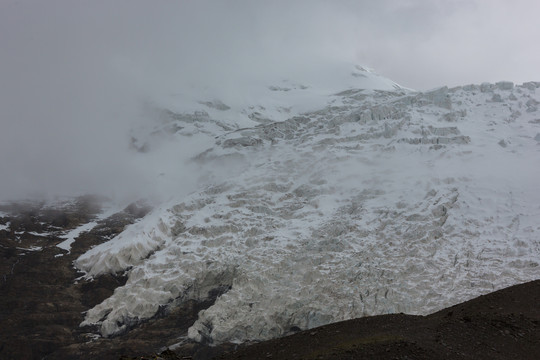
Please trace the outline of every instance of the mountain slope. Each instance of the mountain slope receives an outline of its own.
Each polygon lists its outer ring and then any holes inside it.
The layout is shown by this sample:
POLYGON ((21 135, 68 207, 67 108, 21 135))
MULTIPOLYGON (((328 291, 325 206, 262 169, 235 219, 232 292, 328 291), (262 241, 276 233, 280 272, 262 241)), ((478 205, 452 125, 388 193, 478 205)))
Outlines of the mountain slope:
POLYGON ((438 313, 423 317, 400 314, 363 318, 329 325, 287 337, 245 347, 233 353, 222 355, 220 359, 353 359, 363 358, 378 359, 504 359, 512 358, 537 359, 539 352, 540 328, 537 304, 540 299, 540 280, 507 288, 446 309, 438 313))
POLYGON ((490 291, 540 277, 540 232, 539 155, 540 129, 538 83, 527 83, 520 86, 507 82, 438 89, 423 93, 406 90, 371 72, 355 68, 351 77, 368 83, 365 89, 346 86, 340 91, 322 85, 317 89, 267 87, 271 93, 286 94, 273 106, 262 96, 265 106, 230 105, 226 100, 201 99, 177 106, 187 111, 161 110, 159 129, 139 129, 133 141, 151 157, 154 144, 160 144, 165 133, 172 149, 184 139, 198 139, 208 147, 191 157, 182 170, 198 173, 192 192, 178 187, 176 195, 110 241, 92 249, 75 260, 75 265, 90 277, 127 271, 128 281, 109 298, 88 311, 83 325, 99 324, 103 337, 118 334, 163 309, 193 299, 202 300, 214 289, 227 290, 209 309, 202 311, 189 332, 190 339, 212 344, 267 339, 341 320, 371 315, 399 312, 425 314, 490 291), (299 106, 302 91, 311 89, 306 106, 299 106), (246 111, 262 109, 256 117, 246 111), (292 110, 284 113, 288 101, 292 110))

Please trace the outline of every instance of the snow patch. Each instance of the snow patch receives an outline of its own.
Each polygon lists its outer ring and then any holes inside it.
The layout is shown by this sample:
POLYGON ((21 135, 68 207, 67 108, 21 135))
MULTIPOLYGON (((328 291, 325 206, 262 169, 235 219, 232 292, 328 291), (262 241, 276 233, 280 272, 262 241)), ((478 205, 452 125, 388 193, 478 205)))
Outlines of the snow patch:
POLYGON ((82 225, 72 230, 65 235, 66 239, 62 242, 56 245, 58 247, 69 252, 71 248, 71 245, 75 240, 78 237, 83 233, 89 231, 97 225, 97 222, 90 222, 82 225))
POLYGON ((43 247, 35 246, 31 246, 27 248, 16 247, 16 249, 26 251, 42 251, 43 247))
MULTIPOLYGON (((67 251, 69 254, 71 247, 72 243, 83 233, 87 232, 93 229, 97 225, 99 221, 104 219, 110 216, 119 211, 119 208, 116 206, 110 205, 105 207, 101 213, 97 215, 96 220, 88 223, 83 224, 76 228, 71 230, 64 236, 65 240, 55 246, 67 251)), ((58 254, 55 256, 63 256, 63 254, 58 254)), ((38 234, 38 236, 44 236, 39 234, 38 234)))

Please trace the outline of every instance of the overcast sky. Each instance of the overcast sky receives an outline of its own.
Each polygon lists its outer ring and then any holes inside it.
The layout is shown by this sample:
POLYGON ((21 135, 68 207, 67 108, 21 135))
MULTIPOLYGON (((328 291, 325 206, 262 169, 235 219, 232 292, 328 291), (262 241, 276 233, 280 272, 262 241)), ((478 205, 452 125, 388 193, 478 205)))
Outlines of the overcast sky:
POLYGON ((337 0, 267 1, 245 0, 188 1, 96 0, 0 0, 0 199, 40 193, 72 193, 125 188, 125 183, 145 176, 132 161, 127 148, 127 129, 137 117, 141 100, 155 97, 196 82, 227 82, 234 91, 235 79, 290 72, 304 64, 319 60, 352 62, 367 66, 406 87, 422 90, 444 85, 453 86, 488 81, 511 80, 517 82, 540 80, 540 48, 536 45, 540 31, 540 2, 533 0, 337 0))

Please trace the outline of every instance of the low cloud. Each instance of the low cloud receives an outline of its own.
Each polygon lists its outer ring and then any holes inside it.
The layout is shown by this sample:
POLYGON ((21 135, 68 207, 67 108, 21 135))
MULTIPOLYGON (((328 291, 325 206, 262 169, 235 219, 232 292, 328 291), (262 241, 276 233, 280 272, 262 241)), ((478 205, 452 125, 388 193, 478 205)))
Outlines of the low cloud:
MULTIPOLYGON (((501 0, 451 1, 403 0, 363 1, 151 1, 133 0, 127 1, 5 0, 0 6, 0 199, 45 195, 67 195, 88 192, 136 196, 155 191, 154 174, 143 168, 146 160, 140 160, 129 148, 129 130, 134 124, 147 121, 141 109, 142 103, 155 102, 178 90, 188 91, 193 84, 220 88, 223 93, 234 94, 242 83, 251 80, 293 75, 296 71, 319 61, 347 61, 366 65, 407 87, 425 89, 438 86, 507 79, 517 81, 538 80, 540 56, 534 45, 534 35, 540 32, 535 16, 540 10, 539 3, 521 0, 510 3, 501 0)), ((176 169, 178 174, 193 182, 188 169, 176 169)), ((190 156, 187 145, 184 158, 190 156)))

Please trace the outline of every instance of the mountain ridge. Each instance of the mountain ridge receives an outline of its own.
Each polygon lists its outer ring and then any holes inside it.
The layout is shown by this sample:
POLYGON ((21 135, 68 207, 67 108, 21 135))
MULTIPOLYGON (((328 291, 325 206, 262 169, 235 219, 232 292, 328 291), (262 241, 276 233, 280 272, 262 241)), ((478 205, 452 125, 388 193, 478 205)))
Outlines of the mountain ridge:
POLYGON ((170 115, 177 138, 212 135, 209 148, 188 160, 200 173, 195 191, 170 200, 110 242, 96 247, 77 259, 75 265, 89 277, 128 270, 129 280, 113 296, 89 311, 83 325, 98 324, 104 337, 124 332, 124 324, 151 317, 162 306, 173 306, 179 301, 202 298, 213 287, 230 287, 211 308, 201 312, 188 337, 210 343, 262 340, 286 334, 290 328, 306 329, 347 318, 393 312, 428 313, 459 299, 464 300, 498 288, 538 277, 538 202, 535 189, 538 159, 537 82, 518 85, 508 82, 451 88, 443 87, 419 94, 405 89, 375 90, 350 89, 336 94, 325 108, 277 121, 230 129, 216 128, 209 114, 196 119, 170 115))

